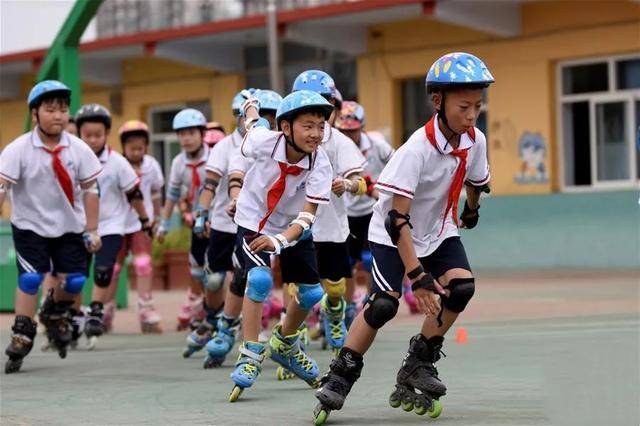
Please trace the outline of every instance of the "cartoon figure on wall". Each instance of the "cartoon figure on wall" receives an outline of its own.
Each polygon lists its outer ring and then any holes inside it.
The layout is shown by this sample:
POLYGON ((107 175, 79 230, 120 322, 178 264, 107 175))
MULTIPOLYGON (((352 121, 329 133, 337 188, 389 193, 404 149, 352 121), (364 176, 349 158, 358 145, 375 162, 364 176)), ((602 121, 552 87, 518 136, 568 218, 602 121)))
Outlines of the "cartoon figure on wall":
POLYGON ((547 150, 546 144, 541 134, 539 133, 524 132, 520 138, 518 143, 519 155, 522 161, 519 173, 515 177, 515 181, 520 184, 527 184, 544 183, 548 182, 548 177, 544 161, 547 150))

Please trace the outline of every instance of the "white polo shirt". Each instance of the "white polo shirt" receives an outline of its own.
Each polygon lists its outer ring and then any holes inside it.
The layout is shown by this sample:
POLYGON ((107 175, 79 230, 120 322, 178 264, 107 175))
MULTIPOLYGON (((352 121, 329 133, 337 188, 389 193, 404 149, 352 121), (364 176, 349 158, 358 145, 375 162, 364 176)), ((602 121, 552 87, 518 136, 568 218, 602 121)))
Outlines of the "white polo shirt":
POLYGON ((238 129, 218 142, 214 146, 211 150, 206 166, 206 170, 216 173, 221 176, 221 178, 211 205, 209 218, 212 229, 223 232, 232 233, 237 233, 237 226, 225 210, 228 205, 230 200, 228 194, 228 181, 231 159, 234 152, 239 149, 243 139, 238 129))
MULTIPOLYGON (((325 128, 322 147, 326 152, 333 169, 332 179, 339 177, 346 178, 355 173, 363 172, 366 160, 352 140, 325 122, 325 128)), ((346 193, 339 197, 331 191, 330 204, 318 206, 315 223, 312 228, 314 241, 342 243, 346 241, 349 235, 349 229, 346 205, 346 193)))
MULTIPOLYGON (((365 171, 370 177, 375 182, 395 151, 379 132, 362 132, 360 142, 359 148, 366 159, 365 171)), ((374 198, 367 196, 357 196, 350 194, 346 194, 346 201, 348 216, 357 217, 365 216, 371 213, 376 202, 374 198)))
MULTIPOLYGON (((265 234, 273 235, 285 231, 302 209, 305 201, 317 204, 329 204, 333 172, 327 155, 321 146, 313 156, 306 156, 296 164, 288 164, 286 156, 286 142, 283 133, 269 130, 263 127, 256 127, 248 132, 240 148, 240 153, 247 158, 254 158, 255 162, 245 175, 243 187, 238 198, 234 220, 236 224, 253 231, 258 232, 260 222, 267 214, 267 192, 279 178, 281 173, 279 163, 284 163, 290 166, 295 165, 304 169, 298 176, 288 175, 284 192, 261 232, 265 234)), ((231 170, 237 169, 234 163, 231 170)))
POLYGON ((11 183, 11 223, 21 230, 30 230, 43 237, 52 238, 58 237, 66 233, 81 233, 85 230, 86 222, 80 185, 95 179, 102 171, 101 165, 92 150, 80 139, 64 131, 58 144, 65 147, 59 155, 73 183, 74 207, 67 199, 57 179, 52 166, 53 156, 45 151, 45 146, 41 140, 37 131, 33 130, 19 137, 5 147, 0 156, 0 176, 11 183))
POLYGON ((169 185, 171 187, 176 187, 187 193, 192 192, 192 196, 189 200, 191 206, 195 206, 198 198, 199 189, 204 185, 205 175, 205 167, 209 154, 209 147, 204 143, 202 153, 198 158, 194 159, 188 158, 184 151, 178 154, 172 161, 170 172, 169 185), (198 164, 197 170, 200 181, 200 188, 196 188, 192 191, 192 168, 186 165, 190 164, 198 164))
MULTIPOLYGON (((380 192, 380 198, 374 207, 372 219, 369 228, 369 241, 389 246, 393 245, 383 223, 391 209, 393 195, 398 194, 412 199, 410 214, 413 227, 411 231, 417 256, 422 257, 429 255, 447 238, 459 235, 457 227, 452 219, 452 211, 448 212, 443 231, 440 234, 449 191, 459 162, 458 158, 451 155, 452 149, 436 123, 435 132, 438 148, 434 147, 427 138, 424 126, 416 130, 404 145, 398 149, 380 175, 376 187, 380 192)), ((468 149, 465 180, 479 186, 487 183, 490 179, 486 150, 486 142, 485 135, 475 127, 475 142, 468 133, 461 136, 459 149, 468 149)))
POLYGON ((130 206, 126 196, 126 192, 130 191, 138 184, 139 180, 137 175, 132 167, 126 159, 120 154, 106 147, 98 157, 103 168, 102 172, 98 177, 98 185, 100 201, 98 233, 100 236, 109 235, 123 235, 125 232, 125 224, 130 206))
MULTIPOLYGON (((140 165, 140 169, 136 173, 139 179, 139 187, 143 195, 143 201, 146 213, 148 218, 152 219, 154 214, 153 205, 152 193, 160 191, 164 185, 164 177, 160 166, 157 160, 152 155, 145 155, 140 165)), ((125 226, 125 234, 130 234, 138 231, 142 228, 137 212, 129 205, 125 226)))

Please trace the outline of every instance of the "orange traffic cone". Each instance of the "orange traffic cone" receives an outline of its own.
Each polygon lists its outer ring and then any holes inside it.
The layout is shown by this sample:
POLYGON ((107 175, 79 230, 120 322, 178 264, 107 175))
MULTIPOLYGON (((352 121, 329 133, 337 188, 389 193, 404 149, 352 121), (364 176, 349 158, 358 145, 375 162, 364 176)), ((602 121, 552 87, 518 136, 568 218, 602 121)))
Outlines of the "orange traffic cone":
POLYGON ((468 342, 468 337, 466 329, 462 327, 458 327, 456 333, 456 337, 455 339, 457 343, 462 344, 467 344, 468 342))

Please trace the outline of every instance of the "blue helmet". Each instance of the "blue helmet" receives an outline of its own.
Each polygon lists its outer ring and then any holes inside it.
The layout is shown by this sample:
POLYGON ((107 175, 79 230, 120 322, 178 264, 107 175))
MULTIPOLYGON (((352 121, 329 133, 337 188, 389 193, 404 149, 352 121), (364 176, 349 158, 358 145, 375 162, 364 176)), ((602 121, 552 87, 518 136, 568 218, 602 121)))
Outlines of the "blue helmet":
POLYGON ((182 110, 175 115, 173 121, 173 130, 175 131, 186 128, 197 127, 206 128, 207 122, 203 114, 199 111, 191 108, 187 108, 182 110))
POLYGON ((28 105, 30 109, 35 107, 44 97, 53 97, 57 96, 66 97, 71 97, 71 89, 60 81, 54 80, 46 80, 36 84, 31 90, 28 97, 28 105))
MULTIPOLYGON (((246 98, 242 95, 242 91, 239 91, 234 97, 231 104, 232 110, 234 114, 238 114, 242 105, 246 98)), ((245 90, 248 90, 251 94, 255 94, 256 90, 256 89, 252 88, 248 88, 245 90)))
POLYGON ((323 96, 315 92, 307 90, 298 90, 300 91, 295 91, 285 97, 277 111, 276 116, 276 121, 279 127, 282 120, 287 119, 291 119, 296 115, 304 112, 307 110, 320 110, 324 116, 326 121, 329 118, 334 108, 323 96))
POLYGON ((324 96, 334 97, 336 88, 335 83, 332 77, 324 71, 316 70, 307 70, 298 75, 293 83, 292 92, 303 90, 309 90, 320 94, 324 96))
POLYGON ((443 87, 455 85, 482 85, 486 87, 495 81, 494 78, 484 62, 474 55, 462 52, 457 52, 444 55, 433 63, 426 77, 426 85, 427 93, 431 93, 439 90, 443 87))
POLYGON ((279 107, 283 99, 277 92, 270 90, 265 90, 259 89, 254 92, 255 97, 258 99, 260 106, 260 111, 267 110, 271 110, 276 111, 279 107))

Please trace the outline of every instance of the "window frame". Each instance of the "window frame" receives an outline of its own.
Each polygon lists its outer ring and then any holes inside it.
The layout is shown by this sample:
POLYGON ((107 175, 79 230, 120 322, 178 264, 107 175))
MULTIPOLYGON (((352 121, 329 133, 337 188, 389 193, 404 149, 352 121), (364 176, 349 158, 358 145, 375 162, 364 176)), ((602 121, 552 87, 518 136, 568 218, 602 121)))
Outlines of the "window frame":
POLYGON ((636 188, 640 181, 636 168, 638 152, 635 141, 635 102, 640 99, 640 88, 617 89, 617 81, 616 62, 631 59, 640 59, 640 55, 636 53, 622 55, 602 56, 575 60, 561 61, 556 64, 556 128, 559 185, 562 192, 590 192, 602 190, 608 190, 631 189, 636 188), (625 102, 625 130, 630 152, 628 158, 630 179, 610 181, 599 181, 597 177, 597 140, 596 117, 596 105, 602 103, 610 103, 613 102, 625 102), (563 110, 565 103, 582 102, 588 102, 589 108, 589 136, 591 176, 591 185, 567 185, 565 175, 566 167, 563 110), (570 66, 596 64, 598 63, 607 63, 608 77, 608 90, 595 92, 564 95, 563 90, 563 80, 562 75, 563 69, 570 66))
POLYGON ((170 111, 181 110, 187 107, 187 103, 177 103, 171 104, 153 106, 148 109, 147 116, 147 123, 149 123, 150 132, 150 136, 149 140, 150 144, 150 154, 158 159, 154 147, 156 141, 163 141, 163 171, 165 179, 169 179, 172 158, 170 155, 170 145, 174 143, 178 143, 178 138, 175 132, 167 132, 159 133, 154 131, 155 127, 154 126, 155 124, 153 120, 154 114, 170 111))

